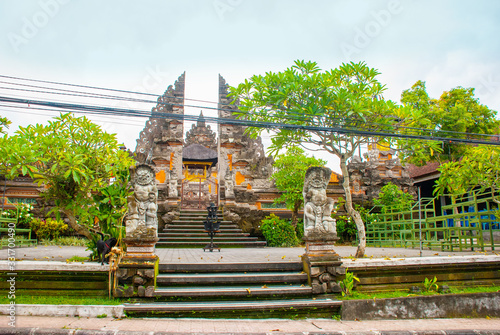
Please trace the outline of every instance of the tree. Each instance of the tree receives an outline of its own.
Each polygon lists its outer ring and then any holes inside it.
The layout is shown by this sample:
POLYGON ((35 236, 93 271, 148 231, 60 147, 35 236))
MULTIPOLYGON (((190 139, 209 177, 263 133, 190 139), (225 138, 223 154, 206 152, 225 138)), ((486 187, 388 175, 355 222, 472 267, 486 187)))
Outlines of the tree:
POLYGON ((305 174, 308 168, 312 166, 323 166, 327 163, 322 160, 307 156, 304 150, 298 147, 290 147, 285 154, 278 155, 275 161, 274 166, 276 170, 271 177, 275 182, 277 188, 283 192, 279 198, 275 199, 275 203, 285 203, 287 208, 292 210, 292 225, 296 228, 298 216, 298 212, 303 204, 303 189, 305 174))
MULTIPOLYGON (((343 177, 342 185, 346 196, 345 206, 348 213, 353 219, 358 230, 359 242, 356 257, 363 257, 366 245, 365 229, 360 213, 353 208, 347 163, 361 145, 382 140, 365 135, 357 135, 348 130, 374 131, 378 130, 395 131, 395 126, 402 123, 403 117, 398 115, 407 114, 411 108, 400 108, 390 101, 385 101, 382 96, 385 88, 377 79, 379 72, 363 63, 354 63, 342 64, 339 68, 322 72, 315 62, 295 61, 295 65, 282 72, 275 73, 269 72, 264 75, 255 75, 236 87, 231 88, 232 95, 239 104, 241 118, 250 120, 276 123, 275 134, 272 138, 272 144, 269 149, 272 154, 276 154, 280 149, 292 145, 300 146, 308 149, 325 150, 339 158, 343 177)), ((248 131, 255 135, 262 132, 263 128, 250 127, 248 131)))
MULTIPOLYGON (((496 112, 479 103, 478 99, 474 95, 474 88, 464 88, 460 86, 444 92, 439 99, 433 99, 429 97, 426 91, 425 82, 417 81, 410 89, 403 91, 401 100, 403 104, 410 106, 415 110, 420 112, 423 116, 421 120, 431 121, 432 127, 428 123, 424 126, 434 130, 433 135, 438 136, 456 138, 477 138, 477 134, 493 134, 499 130, 499 121, 495 118, 496 112)), ((449 142, 442 142, 442 148, 441 152, 432 152, 428 158, 439 162, 450 161, 455 161, 461 158, 467 151, 468 145, 449 142)))
MULTIPOLYGON (((441 173, 440 177, 437 182, 435 192, 441 194, 449 192, 453 194, 465 193, 472 189, 478 188, 482 190, 491 189, 493 194, 500 191, 500 148, 487 146, 468 147, 461 160, 443 163, 438 169, 441 173)), ((492 198, 496 203, 500 204, 500 200, 496 195, 492 198)))
POLYGON ((10 178, 14 178, 20 174, 30 176, 37 183, 44 186, 45 190, 42 194, 45 198, 55 202, 54 210, 66 215, 69 220, 69 225, 78 233, 92 239, 88 228, 92 223, 88 218, 87 212, 89 207, 94 205, 92 194, 109 184, 110 178, 120 171, 127 170, 134 162, 127 152, 120 150, 115 135, 104 132, 101 128, 84 117, 76 117, 69 113, 55 118, 46 125, 37 124, 19 128, 13 136, 0 138, 0 171, 10 178))
POLYGON ((390 182, 381 188, 379 195, 373 201, 375 206, 380 206, 383 213, 390 207, 395 208, 399 210, 407 210, 411 209, 413 198, 411 194, 403 192, 398 186, 390 182))

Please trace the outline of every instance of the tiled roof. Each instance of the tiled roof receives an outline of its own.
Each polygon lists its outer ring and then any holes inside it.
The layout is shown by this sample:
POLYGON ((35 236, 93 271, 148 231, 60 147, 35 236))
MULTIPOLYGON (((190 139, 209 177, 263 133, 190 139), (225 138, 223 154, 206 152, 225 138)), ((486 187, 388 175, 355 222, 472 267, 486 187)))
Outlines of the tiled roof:
POLYGON ((407 166, 409 174, 411 178, 415 178, 431 174, 437 172, 437 168, 440 166, 440 162, 431 162, 426 165, 422 166, 417 166, 412 164, 408 164, 407 166))

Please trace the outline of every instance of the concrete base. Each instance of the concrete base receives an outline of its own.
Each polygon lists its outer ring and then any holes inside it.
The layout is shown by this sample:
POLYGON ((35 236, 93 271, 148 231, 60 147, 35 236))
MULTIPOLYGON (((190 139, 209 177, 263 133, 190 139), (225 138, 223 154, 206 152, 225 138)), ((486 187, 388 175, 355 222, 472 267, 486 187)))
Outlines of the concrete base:
MULTIPOLYGON (((122 318, 126 316, 124 312, 124 305, 56 305, 34 304, 15 304, 15 312, 16 316, 42 316, 55 317, 59 316, 64 317, 80 317, 93 318, 107 316, 107 317, 122 318)), ((0 305, 0 315, 9 315, 11 306, 9 305, 0 305)))
POLYGON ((123 239, 127 246, 127 253, 121 260, 116 273, 116 277, 113 292, 114 297, 153 297, 156 284, 156 277, 158 273, 159 257, 154 253, 155 249, 155 245, 159 238, 154 237, 142 239, 133 239, 129 238, 123 239))
POLYGON ((145 259, 141 259, 136 257, 132 258, 128 258, 125 256, 122 260, 116 273, 116 285, 113 291, 113 297, 153 297, 156 284, 156 277, 158 272, 159 260, 157 256, 153 259, 149 258, 145 259))
POLYGON ((356 300, 345 300, 342 304, 342 320, 364 320, 387 319, 416 319, 439 318, 450 318, 465 317, 469 318, 500 317, 500 293, 496 292, 492 293, 480 293, 449 295, 439 295, 384 299, 356 300))
POLYGON ((336 235, 328 236, 323 235, 319 238, 309 236, 304 238, 306 245, 306 252, 302 257, 304 270, 308 275, 308 282, 312 289, 312 294, 340 293, 341 289, 338 283, 339 278, 345 274, 345 269, 342 265, 341 257, 334 251, 334 242, 338 239, 336 235))

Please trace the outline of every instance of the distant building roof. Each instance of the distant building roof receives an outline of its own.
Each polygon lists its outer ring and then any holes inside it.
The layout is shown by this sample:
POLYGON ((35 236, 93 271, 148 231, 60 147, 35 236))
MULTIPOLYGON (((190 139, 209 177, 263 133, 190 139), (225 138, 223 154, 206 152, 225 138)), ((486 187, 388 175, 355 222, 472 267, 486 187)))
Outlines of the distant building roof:
POLYGON ((416 183, 433 179, 439 178, 440 172, 436 170, 440 166, 440 162, 431 162, 423 166, 418 166, 411 164, 407 165, 409 175, 416 183))

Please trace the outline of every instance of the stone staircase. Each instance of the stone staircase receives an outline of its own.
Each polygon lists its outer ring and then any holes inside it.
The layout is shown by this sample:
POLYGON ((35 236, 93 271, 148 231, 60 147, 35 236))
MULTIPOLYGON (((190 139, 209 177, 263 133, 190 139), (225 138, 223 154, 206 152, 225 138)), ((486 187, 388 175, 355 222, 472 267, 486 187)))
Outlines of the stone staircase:
POLYGON ((125 310, 128 316, 185 317, 234 318, 305 317, 331 317, 339 312, 341 301, 324 297, 313 297, 311 288, 307 283, 307 276, 302 270, 302 263, 296 262, 273 262, 271 263, 202 263, 180 264, 160 264, 157 280, 157 287, 154 293, 155 302, 146 302, 125 304, 125 310))
MULTIPOLYGON (((164 248, 202 248, 210 242, 210 238, 207 232, 205 232, 203 222, 206 218, 207 214, 207 210, 182 210, 180 214, 179 220, 175 220, 171 223, 166 225, 163 232, 158 233, 159 240, 155 247, 164 248)), ((252 237, 247 233, 243 233, 241 229, 230 221, 221 221, 220 230, 214 237, 214 243, 221 248, 230 247, 262 247, 266 246, 266 241, 260 241, 257 237, 252 237)), ((222 212, 218 211, 217 216, 222 220, 222 212)))

